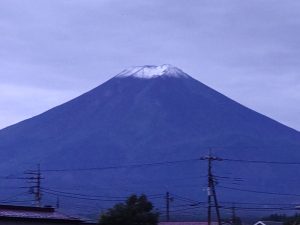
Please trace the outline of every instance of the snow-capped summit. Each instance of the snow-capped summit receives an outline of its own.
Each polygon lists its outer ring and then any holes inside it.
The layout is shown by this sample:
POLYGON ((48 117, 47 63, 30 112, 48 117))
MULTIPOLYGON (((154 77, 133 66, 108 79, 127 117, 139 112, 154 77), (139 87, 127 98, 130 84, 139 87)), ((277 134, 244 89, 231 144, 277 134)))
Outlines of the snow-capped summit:
POLYGON ((182 77, 187 78, 190 76, 188 75, 178 68, 169 64, 162 64, 164 65, 157 66, 153 65, 149 65, 133 67, 124 70, 115 77, 132 77, 148 79, 157 77, 162 76, 175 77, 177 78, 182 77))

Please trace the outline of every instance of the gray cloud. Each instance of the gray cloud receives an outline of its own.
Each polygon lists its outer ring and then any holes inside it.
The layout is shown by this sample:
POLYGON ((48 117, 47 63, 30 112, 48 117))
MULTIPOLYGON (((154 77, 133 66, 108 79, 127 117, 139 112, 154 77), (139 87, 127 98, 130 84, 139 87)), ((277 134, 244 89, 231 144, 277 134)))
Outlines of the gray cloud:
POLYGON ((0 91, 0 104, 6 106, 0 110, 0 128, 34 115, 80 94, 100 84, 125 68, 135 65, 170 63, 179 67, 196 78, 245 105, 299 130, 300 96, 299 90, 300 82, 299 70, 300 24, 299 14, 300 10, 300 3, 292 0, 282 1, 269 0, 265 1, 255 0, 251 1, 189 0, 130 0, 125 2, 120 0, 26 0, 1 0, 0 5, 0 70, 1 86, 5 91, 0 91), (42 97, 36 100, 37 95, 42 97))

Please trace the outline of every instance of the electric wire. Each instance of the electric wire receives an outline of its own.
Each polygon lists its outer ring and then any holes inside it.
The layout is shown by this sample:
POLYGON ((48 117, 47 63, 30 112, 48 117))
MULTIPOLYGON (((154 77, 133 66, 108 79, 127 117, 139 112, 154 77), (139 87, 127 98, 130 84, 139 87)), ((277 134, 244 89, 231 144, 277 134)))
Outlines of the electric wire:
POLYGON ((135 164, 123 165, 119 165, 102 167, 98 167, 82 168, 78 168, 60 169, 46 169, 40 171, 42 172, 66 172, 85 171, 94 171, 105 170, 118 169, 137 168, 143 167, 154 166, 169 165, 181 163, 185 163, 198 161, 200 159, 186 159, 184 160, 167 161, 148 163, 135 164))

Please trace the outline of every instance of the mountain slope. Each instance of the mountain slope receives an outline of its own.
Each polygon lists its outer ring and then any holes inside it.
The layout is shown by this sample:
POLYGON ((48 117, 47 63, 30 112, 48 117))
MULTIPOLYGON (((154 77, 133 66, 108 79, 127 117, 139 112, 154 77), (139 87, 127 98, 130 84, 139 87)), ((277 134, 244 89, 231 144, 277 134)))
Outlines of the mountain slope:
MULTIPOLYGON (((169 65, 137 67, 126 70, 100 86, 73 100, 35 117, 4 129, 0 131, 0 154, 2 161, 0 168, 7 173, 20 171, 30 164, 41 163, 43 169, 55 169, 96 167, 198 158, 206 154, 210 146, 220 157, 263 160, 290 161, 300 158, 300 133, 241 105, 206 86, 178 69, 169 65)), ((200 190, 205 184, 205 180, 192 179, 184 181, 179 179, 207 174, 205 162, 138 169, 95 171, 88 177, 89 172, 48 173, 45 185, 62 188, 71 187, 76 190, 110 194, 135 192, 162 193, 165 189, 201 200, 205 200, 205 192, 200 190), (87 183, 85 189, 78 187, 83 183, 87 183)), ((272 186, 280 176, 286 184, 294 185, 290 175, 285 175, 291 168, 279 168, 268 165, 241 165, 223 163, 217 165, 217 173, 221 175, 231 174, 247 178, 244 184, 248 187, 257 183, 260 189, 270 190, 291 191, 289 186, 272 186)), ((234 196, 238 199, 246 199, 252 197, 224 191, 224 199, 234 196)), ((297 190, 300 184, 291 189, 297 190)))

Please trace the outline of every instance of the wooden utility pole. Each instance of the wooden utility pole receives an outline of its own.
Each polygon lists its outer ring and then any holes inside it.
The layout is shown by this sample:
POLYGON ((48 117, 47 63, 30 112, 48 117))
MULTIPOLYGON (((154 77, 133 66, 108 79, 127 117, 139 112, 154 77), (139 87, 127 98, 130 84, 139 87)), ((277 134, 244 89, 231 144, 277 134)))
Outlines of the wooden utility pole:
POLYGON ((39 165, 38 163, 37 170, 31 170, 24 173, 31 176, 26 178, 31 185, 32 183, 32 186, 30 186, 31 192, 34 196, 35 202, 36 207, 41 207, 41 201, 42 197, 41 188, 41 180, 44 179, 41 175, 40 167, 40 163, 39 165))
POLYGON ((60 201, 59 196, 57 196, 56 203, 56 208, 58 209, 60 206, 60 201))
POLYGON ((170 220, 170 197, 169 192, 166 192, 166 197, 165 195, 166 203, 166 221, 169 222, 170 220))
POLYGON ((232 225, 237 225, 237 219, 235 209, 236 209, 234 205, 234 203, 231 208, 232 213, 231 211, 232 215, 231 222, 232 225))
POLYGON ((174 201, 173 200, 173 199, 174 198, 170 197, 170 193, 168 192, 166 192, 165 201, 166 199, 166 221, 169 222, 170 220, 170 202, 174 201))
POLYGON ((219 207, 220 209, 218 202, 215 187, 215 182, 214 177, 212 171, 212 162, 215 161, 221 161, 222 159, 211 155, 211 149, 209 152, 209 155, 201 158, 201 160, 207 160, 208 162, 208 189, 207 187, 208 195, 208 217, 207 215, 208 221, 208 225, 211 225, 212 219, 211 213, 212 209, 212 197, 214 201, 214 206, 216 211, 218 223, 218 225, 222 225, 220 212, 219 207))

